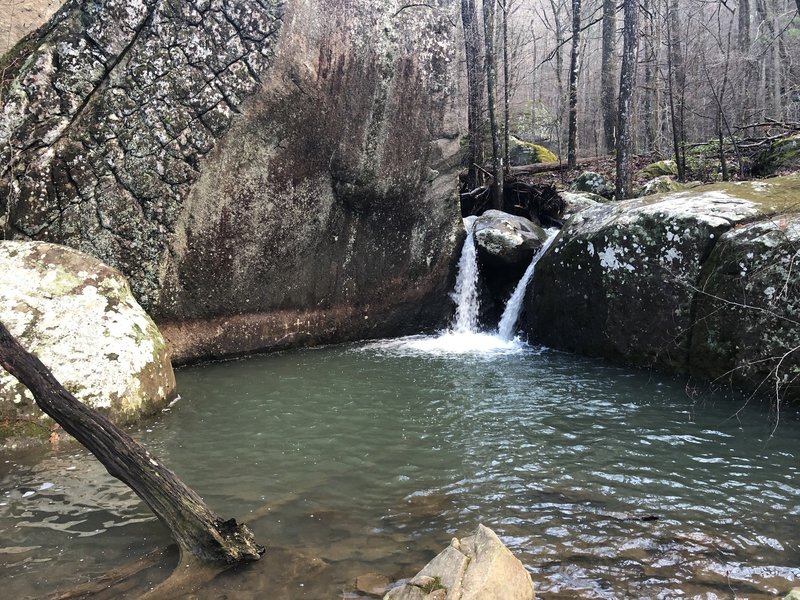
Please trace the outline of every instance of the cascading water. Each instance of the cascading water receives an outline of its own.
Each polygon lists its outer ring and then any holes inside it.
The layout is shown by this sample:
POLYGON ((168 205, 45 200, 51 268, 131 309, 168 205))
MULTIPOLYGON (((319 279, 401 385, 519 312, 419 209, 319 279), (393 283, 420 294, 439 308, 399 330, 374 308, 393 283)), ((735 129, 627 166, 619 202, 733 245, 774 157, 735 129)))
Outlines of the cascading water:
POLYGON ((559 230, 555 228, 547 230, 548 237, 539 250, 534 256, 532 260, 508 301, 498 325, 498 336, 502 339, 508 341, 512 340, 514 335, 516 325, 519 318, 526 289, 532 279, 537 263, 554 241, 559 230))
POLYGON ((463 221, 467 234, 459 261, 457 278, 455 287, 451 297, 456 304, 456 311, 452 327, 452 331, 456 333, 477 333, 478 329, 479 302, 477 289, 478 279, 478 269, 477 256, 473 234, 473 226, 477 216, 467 216, 463 221))

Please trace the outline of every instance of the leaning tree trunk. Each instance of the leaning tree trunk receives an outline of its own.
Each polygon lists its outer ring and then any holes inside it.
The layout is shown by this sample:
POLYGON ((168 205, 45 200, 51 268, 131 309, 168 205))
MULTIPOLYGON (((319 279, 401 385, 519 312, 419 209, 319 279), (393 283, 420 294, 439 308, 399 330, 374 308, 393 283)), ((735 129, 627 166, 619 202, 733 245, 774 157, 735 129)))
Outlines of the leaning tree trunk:
POLYGON ((250 530, 233 519, 223 520, 213 514, 198 495, 158 461, 140 444, 105 417, 82 404, 58 382, 46 366, 37 358, 26 351, 0 322, 0 365, 30 390, 39 408, 97 457, 111 475, 130 487, 171 531, 183 554, 188 553, 205 560, 233 563, 256 560, 263 554, 264 548, 256 544, 250 530))
POLYGON ((619 136, 617 143, 616 166, 616 190, 615 194, 617 201, 632 197, 632 128, 631 119, 633 111, 633 101, 636 78, 636 72, 638 49, 638 2, 634 0, 624 0, 623 57, 621 71, 619 105, 619 122, 618 126, 619 136))

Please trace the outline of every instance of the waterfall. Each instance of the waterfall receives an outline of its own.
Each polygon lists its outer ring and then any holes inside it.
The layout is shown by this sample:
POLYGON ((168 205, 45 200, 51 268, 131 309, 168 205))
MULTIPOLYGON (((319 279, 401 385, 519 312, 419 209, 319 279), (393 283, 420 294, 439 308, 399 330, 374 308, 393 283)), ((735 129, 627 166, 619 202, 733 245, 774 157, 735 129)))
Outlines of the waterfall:
POLYGON ((554 228, 547 230, 548 237, 539 250, 534 256, 531 262, 507 303, 498 326, 498 336, 502 339, 508 341, 512 340, 517 322, 521 311, 525 293, 529 283, 533 278, 534 271, 537 263, 554 241, 559 230, 554 228))
POLYGON ((454 333, 476 333, 478 329, 479 300, 478 295, 478 269, 477 256, 473 233, 473 226, 477 216, 467 216, 463 220, 467 235, 462 250, 458 266, 456 285, 451 297, 456 304, 456 311, 452 328, 454 333))

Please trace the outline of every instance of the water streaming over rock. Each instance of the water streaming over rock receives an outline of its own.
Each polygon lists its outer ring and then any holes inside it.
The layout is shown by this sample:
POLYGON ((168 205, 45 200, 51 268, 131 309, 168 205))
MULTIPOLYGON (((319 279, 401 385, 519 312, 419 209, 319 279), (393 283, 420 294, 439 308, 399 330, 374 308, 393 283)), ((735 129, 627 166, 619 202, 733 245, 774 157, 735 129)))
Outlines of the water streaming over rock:
POLYGON ((473 233, 473 227, 477 216, 467 216, 463 220, 467 234, 460 257, 456 284, 451 296, 456 304, 456 311, 452 327, 452 331, 456 333, 478 333, 478 323, 479 303, 477 287, 479 274, 478 269, 477 256, 473 233))
POLYGON ((526 289, 533 278, 535 268, 539 260, 543 256, 554 241, 559 231, 557 228, 547 230, 548 237, 539 250, 534 256, 532 260, 508 301, 500 320, 498 327, 498 335, 502 340, 513 340, 516 325, 519 318, 526 289))

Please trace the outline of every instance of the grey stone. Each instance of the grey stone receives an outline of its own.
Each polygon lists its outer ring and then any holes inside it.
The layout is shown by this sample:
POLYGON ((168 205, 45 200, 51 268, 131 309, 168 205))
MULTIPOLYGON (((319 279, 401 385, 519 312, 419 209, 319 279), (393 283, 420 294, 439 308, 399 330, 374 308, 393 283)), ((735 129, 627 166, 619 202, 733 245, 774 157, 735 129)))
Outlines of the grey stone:
POLYGON ((456 5, 405 11, 376 0, 307 2, 270 0, 213 2, 213 10, 194 2, 157 2, 153 0, 110 0, 100 3, 70 2, 26 43, 27 59, 8 68, 0 120, 0 208, 6 236, 59 242, 94 255, 127 275, 136 297, 162 327, 177 360, 409 332, 443 323, 450 308, 447 295, 462 234, 456 191, 461 149, 456 86, 455 33, 456 5))
MULTIPOLYGON (((133 298, 125 278, 96 259, 69 248, 45 243, 0 241, 0 319, 25 348, 37 355, 61 383, 83 403, 104 413, 118 423, 127 423, 163 407, 175 394, 175 380, 163 338, 154 323, 133 298)), ((30 392, 11 375, 0 369, 0 422, 8 423, 11 429, 0 443, 15 444, 28 435, 14 435, 13 423, 36 423, 45 439, 52 421, 37 408, 30 392)), ((36 433, 26 428, 24 434, 36 433)))
POLYGON ((547 236, 543 229, 524 217, 517 216, 496 210, 488 210, 476 219, 474 226, 474 237, 476 245, 483 258, 499 264, 512 265, 527 265, 531 260, 533 256, 546 240, 547 236))

